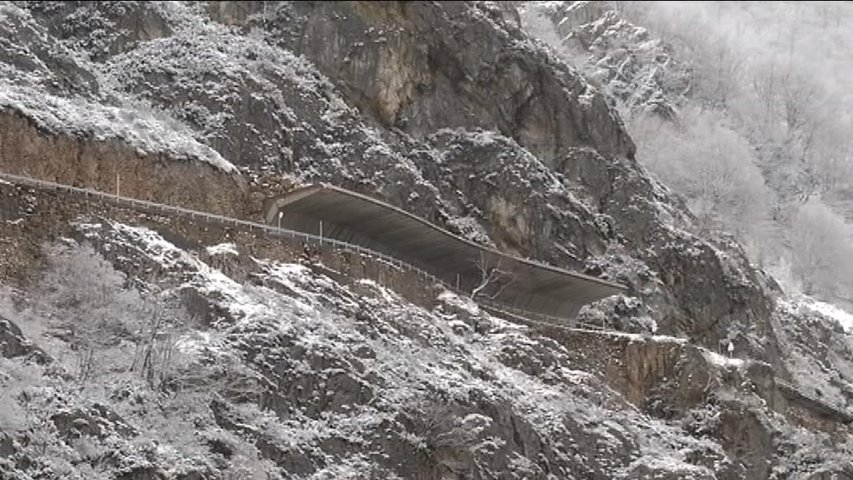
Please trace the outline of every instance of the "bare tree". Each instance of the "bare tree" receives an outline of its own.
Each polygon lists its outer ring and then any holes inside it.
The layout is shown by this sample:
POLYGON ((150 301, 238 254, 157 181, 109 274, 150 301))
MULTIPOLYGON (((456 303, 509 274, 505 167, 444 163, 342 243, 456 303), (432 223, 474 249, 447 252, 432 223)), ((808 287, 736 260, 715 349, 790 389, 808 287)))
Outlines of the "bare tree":
POLYGON ((75 246, 62 245, 53 248, 49 257, 48 267, 40 283, 40 302, 48 311, 49 322, 53 335, 66 341, 78 352, 76 369, 79 381, 84 382, 94 374, 98 352, 120 343, 121 339, 131 337, 135 322, 143 304, 139 295, 135 290, 125 288, 126 278, 89 245, 75 246))
POLYGON ((757 99, 760 106, 761 120, 764 125, 772 124, 775 114, 775 107, 777 103, 777 98, 779 86, 779 82, 776 62, 772 59, 764 68, 759 67, 757 72, 753 74, 753 79, 752 83, 754 95, 757 99))
POLYGON ((142 319, 139 323, 136 339, 136 349, 130 370, 139 372, 152 389, 160 389, 173 378, 176 368, 173 357, 177 340, 181 331, 189 327, 181 328, 182 322, 181 317, 189 317, 185 314, 181 315, 180 309, 170 307, 157 299, 151 299, 141 314, 142 319))
POLYGON ((81 384, 91 378, 101 368, 138 372, 152 388, 160 388, 174 373, 173 356, 177 339, 182 330, 189 328, 186 321, 190 317, 183 309, 166 301, 153 292, 140 292, 127 285, 127 278, 89 245, 53 247, 41 284, 40 306, 46 310, 52 334, 68 343, 77 353, 75 369, 81 384), (112 349, 120 346, 125 341, 136 345, 133 359, 126 358, 112 349))
POLYGON ((726 35, 707 40, 703 43, 695 42, 692 47, 696 55, 709 61, 696 62, 692 65, 693 71, 693 80, 696 84, 695 93, 710 102, 719 106, 726 105, 737 95, 743 80, 743 73, 744 59, 733 46, 726 35))
POLYGON ((499 257, 495 260, 492 255, 481 252, 478 260, 475 261, 480 277, 478 285, 471 291, 470 298, 473 299, 481 294, 491 299, 495 298, 503 292, 505 288, 515 281, 515 275, 503 269, 502 268, 502 258, 499 257), (497 286, 497 289, 489 293, 484 292, 492 286, 497 286))
POLYGON ((794 72, 789 70, 782 75, 779 81, 779 87, 785 114, 785 123, 790 131, 802 130, 808 120, 809 113, 809 109, 815 106, 816 103, 817 91, 814 85, 794 72))

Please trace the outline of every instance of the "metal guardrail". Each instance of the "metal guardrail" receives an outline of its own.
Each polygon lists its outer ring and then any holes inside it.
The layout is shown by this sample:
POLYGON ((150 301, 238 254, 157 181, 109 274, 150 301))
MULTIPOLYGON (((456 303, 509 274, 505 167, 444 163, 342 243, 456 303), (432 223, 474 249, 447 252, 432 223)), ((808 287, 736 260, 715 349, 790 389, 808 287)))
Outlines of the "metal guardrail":
MULTIPOLYGON (((12 183, 42 190, 60 191, 77 195, 89 199, 100 199, 116 205, 138 210, 142 209, 166 215, 179 215, 218 224, 247 229, 251 231, 257 230, 267 235, 289 239, 315 245, 336 247, 348 252, 371 257, 380 262, 403 271, 413 272, 428 282, 441 285, 445 289, 460 295, 467 296, 468 292, 463 292, 453 287, 450 283, 423 269, 386 254, 355 244, 326 237, 210 213, 121 196, 95 190, 71 186, 43 180, 0 172, 0 178, 12 183)), ((540 323, 569 327, 566 319, 520 309, 482 296, 474 300, 486 310, 513 317, 518 317, 540 323)), ((573 326, 596 330, 605 330, 600 326, 582 323, 573 326)))
POLYGON ((537 323, 542 323, 564 327, 578 328, 582 329, 600 331, 606 331, 605 327, 584 322, 568 322, 563 318, 534 312, 530 312, 486 298, 480 297, 475 300, 482 308, 501 314, 535 321, 537 323))
POLYGON ((0 179, 4 179, 10 182, 34 188, 65 192, 83 196, 84 198, 101 199, 117 205, 137 209, 144 209, 163 214, 187 216, 193 219, 198 219, 213 223, 247 229, 251 231, 257 230, 271 236, 288 238, 316 245, 328 245, 340 248, 353 253, 375 257, 381 262, 402 270, 414 271, 428 280, 450 287, 430 273, 396 258, 361 246, 330 238, 297 231, 210 213, 121 196, 95 190, 87 189, 4 173, 0 173, 0 179))

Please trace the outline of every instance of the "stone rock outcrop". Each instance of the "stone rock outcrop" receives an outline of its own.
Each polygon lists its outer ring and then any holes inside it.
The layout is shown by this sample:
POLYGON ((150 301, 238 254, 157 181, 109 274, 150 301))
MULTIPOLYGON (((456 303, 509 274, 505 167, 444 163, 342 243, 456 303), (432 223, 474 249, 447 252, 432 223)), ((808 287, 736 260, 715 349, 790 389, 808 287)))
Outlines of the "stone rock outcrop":
POLYGON ((42 132, 28 118, 8 112, 0 112, 0 169, 6 173, 29 176, 55 182, 115 193, 117 188, 125 196, 231 216, 240 217, 248 216, 254 210, 260 213, 261 205, 250 206, 247 197, 247 187, 241 179, 206 165, 176 161, 165 156, 142 154, 119 141, 102 141, 82 139, 66 135, 42 132), (117 175, 121 184, 116 185, 117 175))
POLYGON ((591 147, 607 157, 633 157, 634 146, 602 96, 561 64, 525 44, 526 39, 520 32, 478 5, 454 4, 356 2, 352 4, 327 3, 305 6, 297 14, 302 21, 300 43, 293 49, 312 60, 318 69, 337 83, 348 97, 354 98, 363 111, 375 112, 379 120, 390 126, 397 126, 419 140, 441 128, 490 129, 514 139, 547 164, 566 155, 568 147, 591 147))
POLYGON ((9 320, 0 316, 0 356, 7 358, 12 358, 30 355, 34 356, 37 360, 42 362, 47 361, 47 356, 31 342, 24 337, 19 327, 9 320))
POLYGON ((676 111, 692 91, 694 77, 689 66, 681 64, 673 53, 671 46, 649 34, 645 28, 637 26, 622 18, 609 2, 595 1, 576 1, 572 2, 532 2, 526 6, 551 20, 564 45, 576 54, 588 56, 589 67, 584 68, 590 79, 600 85, 610 97, 617 100, 634 112, 653 114, 669 120, 676 120, 676 111))

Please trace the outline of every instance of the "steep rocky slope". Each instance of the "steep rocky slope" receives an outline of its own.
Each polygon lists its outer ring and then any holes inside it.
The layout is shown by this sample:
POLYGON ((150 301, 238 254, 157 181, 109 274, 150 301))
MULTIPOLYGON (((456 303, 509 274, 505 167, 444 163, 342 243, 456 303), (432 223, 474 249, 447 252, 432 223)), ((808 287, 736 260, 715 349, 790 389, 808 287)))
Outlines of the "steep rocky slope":
MULTIPOLYGON (((725 85, 712 83, 726 78, 726 69, 736 66, 731 57, 725 58, 725 45, 713 51, 720 55, 720 64, 686 56, 691 50, 682 45, 673 44, 656 37, 640 25, 624 19, 620 5, 610 2, 579 2, 535 2, 525 5, 527 21, 538 21, 535 15, 540 15, 552 23, 562 42, 580 61, 579 67, 590 78, 599 83, 614 103, 619 103, 632 112, 653 112, 678 123, 678 118, 673 116, 677 108, 699 98, 706 105, 713 104, 725 85)), ((847 405, 850 392, 849 368, 846 364, 849 354, 850 337, 848 315, 826 304, 802 297, 779 299, 770 319, 776 336, 785 353, 783 362, 797 382, 813 395, 839 405, 847 405)), ((634 7, 633 18, 646 18, 638 10, 634 7)), ((677 42, 677 37, 670 37, 669 42, 677 42)))
POLYGON ((2 241, 13 259, 36 250, 26 281, 2 292, 0 307, 4 396, 10 399, 2 414, 0 472, 12 478, 637 478, 785 478, 799 473, 842 472, 850 451, 845 427, 785 400, 767 363, 726 358, 677 338, 521 326, 487 315, 469 301, 445 292, 431 299, 417 295, 432 288, 424 283, 403 289, 416 303, 378 284, 388 275, 367 267, 359 277, 328 268, 356 260, 340 253, 325 252, 225 226, 198 224, 2 183, 2 197, 27 199, 18 205, 5 202, 2 241))
MULTIPOLYGON (((249 472, 300 478, 804 478, 834 468, 840 473, 849 447, 841 440, 847 428, 781 400, 772 378, 803 374, 820 349, 789 333, 806 314, 777 305, 772 280, 750 267, 738 245, 726 239, 705 240, 692 233, 692 218, 683 205, 636 164, 632 142, 603 94, 518 29, 507 6, 490 3, 124 2, 72 3, 38 2, 1 5, 3 37, 0 76, 0 169, 236 216, 259 218, 264 198, 299 181, 327 181, 377 196, 470 238, 516 253, 625 282, 631 294, 606 300, 582 312, 586 319, 617 327, 680 337, 608 337, 590 342, 558 330, 519 327, 485 315, 460 298, 416 306, 373 283, 334 275, 307 257, 257 248, 256 241, 211 251, 211 232, 120 212, 60 207, 69 200, 4 187, 3 282, 17 289, 5 309, 8 383, 25 419, 3 436, 4 469, 27 478, 97 474, 134 477, 230 478, 249 472), (74 362, 86 350, 50 328, 56 302, 40 285, 75 283, 62 265, 82 259, 115 280, 107 292, 157 296, 161 311, 175 308, 175 362, 157 383, 130 350, 150 347, 131 325, 98 348, 111 361, 98 366, 106 382, 80 381, 74 362), (717 350, 722 340, 733 342, 742 361, 726 360, 686 342, 717 350), (796 363, 782 353, 779 340, 801 352, 796 363), (31 341, 51 360, 27 359, 31 341), (186 420, 167 429, 165 416, 179 413, 186 420)), ((841 355, 820 365, 835 406, 845 408, 849 371, 841 355)))
MULTIPOLYGON (((165 154, 199 142, 213 149, 222 160, 245 168, 243 176, 264 186, 270 173, 286 173, 300 180, 325 180, 377 195, 448 228, 523 255, 603 275, 628 283, 661 331, 688 335, 713 346, 733 323, 750 333, 743 340, 752 353, 771 360, 775 353, 762 320, 771 308, 758 276, 748 267, 736 245, 711 245, 689 234, 690 216, 664 188, 650 180, 633 159, 633 145, 604 97, 560 61, 538 48, 489 4, 307 4, 303 3, 219 4, 25 4, 8 17, 40 33, 20 50, 67 59, 90 80, 81 100, 106 104, 133 119, 142 106, 155 106, 155 115, 187 137, 182 141, 144 144, 148 155, 165 154), (138 19, 131 28, 117 26, 126 15, 138 19)), ((228 187, 218 180, 208 188, 186 190, 186 174, 165 167, 155 183, 190 192, 222 191, 231 200, 213 205, 251 204, 243 212, 256 215, 259 208, 242 186, 228 187)), ((14 171, 46 171, 48 176, 84 182, 91 179, 54 173, 48 151, 34 153, 45 161, 21 163, 23 155, 9 149, 2 162, 14 171)), ((25 76, 33 89, 53 90, 58 77, 71 67, 34 74, 9 61, 10 82, 25 76)), ((10 102, 5 111, 29 116, 39 127, 42 117, 60 120, 66 131, 89 127, 96 142, 105 136, 95 127, 73 125, 74 119, 44 114, 10 102)), ((130 181, 127 191, 192 205, 210 205, 213 201, 184 198, 130 181)), ((96 160, 90 170, 105 172, 91 182, 110 189, 114 181, 110 166, 96 160)), ((185 156, 221 166, 217 156, 190 152, 185 156)), ((76 86, 57 93, 76 94, 76 86)), ((132 126, 118 132, 141 130, 132 126)))

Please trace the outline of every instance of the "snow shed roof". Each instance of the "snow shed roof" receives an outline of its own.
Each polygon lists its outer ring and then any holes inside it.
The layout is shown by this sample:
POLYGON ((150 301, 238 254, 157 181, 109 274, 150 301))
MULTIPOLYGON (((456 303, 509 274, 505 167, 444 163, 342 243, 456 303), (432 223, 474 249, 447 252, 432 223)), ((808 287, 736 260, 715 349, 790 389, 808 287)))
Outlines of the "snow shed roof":
POLYGON ((499 267, 512 281, 501 290, 494 300, 526 311, 562 317, 573 317, 582 305, 627 290, 624 286, 595 277, 508 255, 458 236, 410 213, 382 201, 352 191, 326 184, 317 184, 298 189, 271 201, 265 218, 269 224, 276 224, 279 211, 284 213, 282 226, 317 234, 320 220, 324 223, 323 235, 387 253, 430 272, 453 286, 458 279, 463 290, 470 291, 481 279, 479 263, 499 267))

